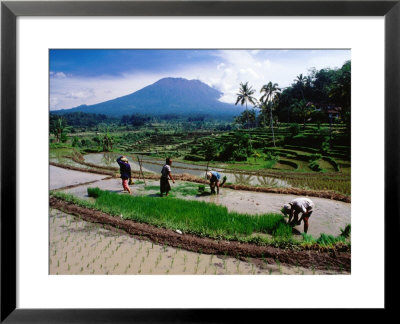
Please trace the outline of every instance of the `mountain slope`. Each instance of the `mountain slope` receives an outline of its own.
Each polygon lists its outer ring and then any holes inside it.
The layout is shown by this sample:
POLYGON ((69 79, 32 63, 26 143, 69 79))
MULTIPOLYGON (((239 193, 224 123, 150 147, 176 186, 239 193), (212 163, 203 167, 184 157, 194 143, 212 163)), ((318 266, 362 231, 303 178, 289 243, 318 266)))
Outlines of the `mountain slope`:
POLYGON ((52 112, 59 114, 74 112, 99 113, 111 116, 131 115, 135 113, 153 115, 178 114, 183 116, 198 115, 223 116, 234 116, 239 114, 244 108, 218 101, 218 99, 223 94, 198 80, 189 80, 181 78, 164 78, 146 87, 131 94, 101 103, 93 105, 84 105, 69 109, 58 110, 52 112))

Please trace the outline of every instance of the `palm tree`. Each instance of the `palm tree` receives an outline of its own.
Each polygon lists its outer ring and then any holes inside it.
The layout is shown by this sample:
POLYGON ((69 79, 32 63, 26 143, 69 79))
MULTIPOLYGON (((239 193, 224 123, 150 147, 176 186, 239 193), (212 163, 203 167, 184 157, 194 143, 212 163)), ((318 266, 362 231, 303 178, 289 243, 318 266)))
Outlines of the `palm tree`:
POLYGON ((264 128, 266 125, 266 116, 268 112, 268 107, 269 109, 268 103, 260 100, 259 108, 261 111, 261 115, 262 113, 264 124, 264 128))
POLYGON ((237 95, 237 100, 235 104, 236 106, 240 101, 241 106, 246 105, 247 121, 247 128, 249 128, 249 119, 248 121, 249 116, 247 106, 247 102, 248 102, 252 103, 255 107, 257 100, 252 95, 254 94, 255 90, 250 86, 248 86, 248 82, 244 83, 246 84, 240 83, 239 93, 235 94, 237 95))
POLYGON ((270 125, 272 133, 274 147, 276 146, 275 143, 274 132, 273 127, 272 106, 272 104, 276 96, 280 91, 282 89, 278 88, 278 83, 274 83, 270 82, 262 87, 260 91, 262 93, 264 93, 260 100, 268 105, 270 109, 270 125))
POLYGON ((305 77, 301 74, 299 76, 298 75, 294 81, 296 82, 296 85, 300 90, 302 97, 303 100, 305 100, 304 95, 303 88, 305 87, 306 83, 310 81, 310 80, 305 77))
POLYGON ((71 129, 71 127, 67 125, 66 121, 61 117, 59 117, 51 123, 50 128, 51 132, 54 134, 55 138, 55 142, 58 143, 61 141, 66 141, 66 132, 70 131, 71 129))

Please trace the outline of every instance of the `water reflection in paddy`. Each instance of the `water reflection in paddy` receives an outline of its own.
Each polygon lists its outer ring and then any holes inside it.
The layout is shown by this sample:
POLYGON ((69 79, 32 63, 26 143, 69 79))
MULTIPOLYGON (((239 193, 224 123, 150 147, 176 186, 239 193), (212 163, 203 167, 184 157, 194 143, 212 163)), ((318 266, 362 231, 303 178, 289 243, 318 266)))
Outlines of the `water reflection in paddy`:
MULTIPOLYGON (((232 173, 215 168, 216 171, 220 172, 222 176, 226 176, 228 183, 247 185, 270 187, 291 187, 286 181, 277 178, 240 173, 232 173)), ((92 153, 84 156, 86 162, 98 165, 105 166, 118 167, 116 160, 121 154, 110 152, 106 153, 92 153)), ((206 167, 187 163, 177 162, 174 161, 172 167, 173 174, 182 174, 184 173, 200 177, 205 176, 206 167)), ((142 170, 145 172, 149 172, 159 174, 165 161, 147 157, 148 156, 141 156, 142 164, 142 170)), ((132 170, 136 171, 141 170, 136 156, 132 155, 127 155, 127 157, 131 166, 132 170)))

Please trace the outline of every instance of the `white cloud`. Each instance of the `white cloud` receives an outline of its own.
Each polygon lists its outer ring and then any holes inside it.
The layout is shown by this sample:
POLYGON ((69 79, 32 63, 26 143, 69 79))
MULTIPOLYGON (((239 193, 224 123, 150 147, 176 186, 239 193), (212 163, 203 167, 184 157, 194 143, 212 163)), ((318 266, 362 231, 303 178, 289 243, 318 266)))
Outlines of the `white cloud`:
POLYGON ((56 72, 50 71, 50 77, 55 78, 65 78, 68 76, 63 72, 56 72))
POLYGON ((288 87, 299 74, 307 74, 311 66, 319 69, 327 67, 340 67, 346 60, 350 59, 350 51, 324 51, 320 50, 303 52, 299 51, 293 52, 289 50, 277 50, 273 56, 270 51, 256 50, 231 50, 229 51, 219 51, 215 53, 216 62, 206 64, 186 66, 179 69, 160 73, 126 73, 119 77, 102 76, 93 78, 86 78, 76 77, 60 72, 50 72, 50 103, 51 109, 71 108, 83 104, 89 105, 109 100, 132 93, 165 77, 181 77, 189 79, 197 79, 215 88, 223 93, 220 100, 224 102, 235 103, 238 90, 241 82, 248 82, 256 91, 254 95, 257 98, 261 97, 259 91, 263 85, 270 81, 278 83, 280 87, 288 87))
POLYGON ((167 75, 137 74, 132 75, 127 74, 119 77, 102 76, 94 77, 81 77, 69 76, 65 78, 50 78, 50 109, 55 110, 75 107, 83 104, 90 105, 102 102, 126 95, 136 91, 154 82, 167 75))

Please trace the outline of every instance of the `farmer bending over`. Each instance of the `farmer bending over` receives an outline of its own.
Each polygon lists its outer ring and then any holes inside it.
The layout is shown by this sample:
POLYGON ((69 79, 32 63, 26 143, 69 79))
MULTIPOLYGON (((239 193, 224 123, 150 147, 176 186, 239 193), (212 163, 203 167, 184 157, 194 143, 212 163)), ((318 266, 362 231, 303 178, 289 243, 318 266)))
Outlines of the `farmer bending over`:
POLYGON ((166 195, 167 197, 168 195, 168 194, 171 189, 168 178, 172 180, 173 183, 176 183, 175 182, 171 174, 171 168, 172 162, 171 158, 167 158, 166 160, 166 164, 163 167, 161 171, 160 186, 160 195, 162 196, 165 191, 166 195))
POLYGON ((128 191, 130 195, 131 193, 131 191, 128 184, 128 179, 131 185, 133 182, 131 175, 131 168, 127 158, 125 156, 121 156, 116 160, 120 167, 120 175, 121 173, 122 184, 124 191, 128 191))
POLYGON ((226 177, 225 176, 222 184, 220 184, 220 179, 221 177, 219 173, 215 171, 210 171, 206 173, 206 176, 209 181, 210 179, 210 185, 211 193, 214 194, 215 194, 215 186, 217 189, 217 194, 219 194, 219 187, 221 186, 225 183, 226 179, 226 177))
POLYGON ((292 226, 296 225, 300 225, 303 219, 304 225, 304 232, 307 233, 309 225, 308 222, 309 218, 311 215, 313 210, 314 204, 310 199, 303 197, 301 198, 297 198, 293 200, 289 203, 284 205, 282 211, 284 214, 289 216, 289 219, 288 223, 292 226), (303 213, 299 221, 299 217, 298 219, 299 213, 303 213), (293 220, 292 222, 292 218, 294 218, 293 220))

